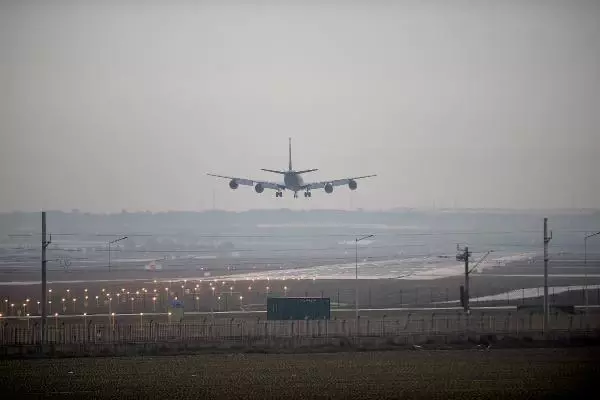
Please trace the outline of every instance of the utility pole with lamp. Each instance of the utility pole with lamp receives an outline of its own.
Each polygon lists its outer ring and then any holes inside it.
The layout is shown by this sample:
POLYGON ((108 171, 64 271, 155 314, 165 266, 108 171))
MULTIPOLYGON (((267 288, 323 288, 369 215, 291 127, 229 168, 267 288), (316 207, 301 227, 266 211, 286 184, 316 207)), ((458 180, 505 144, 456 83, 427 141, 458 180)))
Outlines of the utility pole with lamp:
POLYGON ((358 238, 358 236, 355 240, 355 256, 356 254, 355 261, 356 261, 355 266, 355 277, 356 281, 355 288, 355 314, 357 326, 358 327, 359 310, 358 301, 358 246, 358 242, 369 238, 374 237, 373 233, 372 235, 368 235, 358 238))
POLYGON ((585 306, 585 310, 586 316, 588 313, 588 307, 589 305, 587 289, 587 281, 588 277, 587 266, 587 240, 598 235, 600 235, 600 231, 590 234, 586 234, 584 238, 584 276, 585 274, 584 283, 584 288, 585 306))
POLYGON ((129 238, 126 236, 124 236, 122 237, 108 242, 108 265, 109 273, 111 270, 111 244, 113 244, 126 239, 129 238))
POLYGON ((42 211, 42 254, 41 265, 42 269, 41 274, 42 285, 41 306, 41 330, 42 328, 41 338, 42 346, 46 341, 46 321, 46 310, 47 282, 47 266, 46 251, 48 247, 51 243, 51 234, 48 240, 46 240, 46 212, 42 211))
POLYGON ((548 245, 552 237, 552 233, 550 230, 550 234, 548 237, 548 228, 547 226, 548 218, 545 217, 544 220, 544 280, 544 295, 543 310, 544 314, 543 321, 543 331, 545 335, 549 329, 549 315, 548 292, 548 260, 549 262, 548 253, 548 245))
POLYGON ((469 261, 472 254, 469 250, 467 245, 463 250, 457 243, 457 250, 459 252, 456 257, 456 261, 464 261, 465 269, 465 281, 464 286, 460 285, 460 300, 465 312, 470 313, 469 299, 470 291, 470 284, 469 277, 470 273, 474 271, 494 250, 490 250, 485 253, 473 267, 469 269, 469 261))

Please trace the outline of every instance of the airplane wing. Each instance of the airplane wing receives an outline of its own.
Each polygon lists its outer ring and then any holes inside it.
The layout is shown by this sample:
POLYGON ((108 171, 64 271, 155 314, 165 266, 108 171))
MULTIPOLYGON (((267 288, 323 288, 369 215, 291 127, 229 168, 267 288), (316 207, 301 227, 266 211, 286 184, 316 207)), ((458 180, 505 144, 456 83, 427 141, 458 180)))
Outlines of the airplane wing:
POLYGON ((340 179, 325 181, 310 183, 305 184, 302 189, 320 189, 325 188, 328 184, 332 187, 346 185, 348 185, 355 180, 367 178, 377 176, 374 174, 370 175, 340 179))
POLYGON ((285 185, 278 183, 250 179, 226 176, 208 173, 207 175, 220 178, 227 179, 238 184, 239 185, 254 186, 257 184, 261 184, 262 187, 266 189, 281 190, 285 190, 285 185))

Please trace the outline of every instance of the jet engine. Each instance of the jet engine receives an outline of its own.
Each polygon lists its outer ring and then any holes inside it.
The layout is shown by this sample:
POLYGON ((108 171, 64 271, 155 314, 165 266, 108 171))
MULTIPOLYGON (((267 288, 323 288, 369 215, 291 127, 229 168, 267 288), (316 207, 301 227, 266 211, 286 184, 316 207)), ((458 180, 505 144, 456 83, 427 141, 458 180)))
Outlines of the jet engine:
POLYGON ((264 190, 264 188, 262 184, 258 183, 255 186, 255 191, 258 193, 262 193, 264 190))
POLYGON ((356 190, 357 186, 357 184, 355 180, 350 180, 348 183, 349 189, 352 190, 356 190))
POLYGON ((331 183, 327 183, 324 188, 325 192, 329 194, 333 192, 333 185, 331 183))
POLYGON ((229 187, 232 189, 236 189, 240 186, 239 185, 236 180, 232 179, 229 183, 229 187))

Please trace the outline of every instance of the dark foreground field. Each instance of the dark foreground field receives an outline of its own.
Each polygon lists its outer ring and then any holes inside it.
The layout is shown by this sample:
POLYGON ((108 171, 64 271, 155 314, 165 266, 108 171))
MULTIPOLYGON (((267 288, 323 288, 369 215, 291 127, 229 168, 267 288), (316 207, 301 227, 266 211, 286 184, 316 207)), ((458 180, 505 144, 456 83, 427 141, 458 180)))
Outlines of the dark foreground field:
POLYGON ((58 398, 133 398, 139 399, 160 398, 282 398, 287 399, 310 398, 462 398, 583 398, 586 388, 592 397, 592 382, 600 376, 600 369, 597 362, 600 352, 597 348, 579 348, 575 349, 532 349, 479 351, 475 350, 367 352, 363 353, 263 355, 251 354, 129 358, 102 358, 13 361, 0 361, 0 387, 5 398, 53 397, 58 398))

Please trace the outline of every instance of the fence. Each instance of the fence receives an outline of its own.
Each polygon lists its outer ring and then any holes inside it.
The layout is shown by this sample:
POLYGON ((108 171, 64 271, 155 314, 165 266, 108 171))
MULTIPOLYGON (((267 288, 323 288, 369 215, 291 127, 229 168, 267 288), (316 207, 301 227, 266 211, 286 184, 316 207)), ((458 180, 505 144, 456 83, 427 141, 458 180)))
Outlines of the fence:
MULTIPOLYGON (((387 337, 420 334, 421 335, 455 335, 474 334, 516 335, 537 334, 542 331, 542 315, 534 313, 520 313, 501 315, 485 315, 470 316, 461 313, 440 315, 433 313, 426 315, 421 314, 415 315, 409 313, 401 319, 360 319, 358 324, 353 320, 315 320, 293 321, 237 320, 207 320, 195 322, 168 323, 142 322, 135 324, 99 324, 90 322, 85 324, 57 324, 47 326, 47 343, 52 344, 83 344, 87 343, 106 344, 131 343, 182 342, 212 344, 257 341, 279 338, 343 337, 347 338, 360 337, 387 337)), ((0 346, 40 344, 41 339, 41 327, 37 324, 27 327, 21 327, 5 323, 0 326, 0 346)), ((557 313, 550 318, 552 332, 573 333, 600 328, 598 319, 583 315, 568 315, 557 313)))

